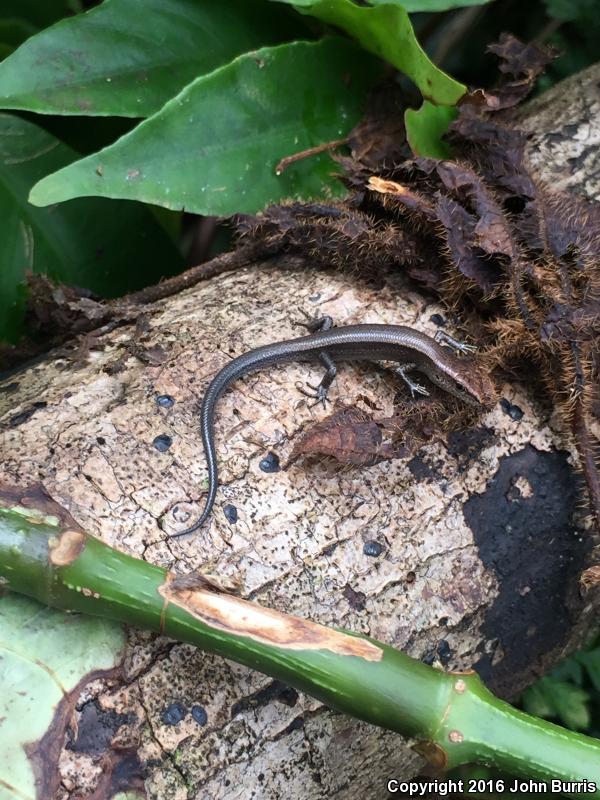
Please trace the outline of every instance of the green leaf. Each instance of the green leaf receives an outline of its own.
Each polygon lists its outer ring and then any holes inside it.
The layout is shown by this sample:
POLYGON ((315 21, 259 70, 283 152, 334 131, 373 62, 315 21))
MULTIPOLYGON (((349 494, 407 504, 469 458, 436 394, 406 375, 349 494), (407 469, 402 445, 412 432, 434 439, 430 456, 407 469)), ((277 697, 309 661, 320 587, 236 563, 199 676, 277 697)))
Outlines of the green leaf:
POLYGON ((573 22, 585 20, 591 23, 598 20, 598 4, 597 0, 544 0, 548 15, 556 20, 573 22))
POLYGON ((438 12, 457 8, 481 5, 491 2, 491 0, 370 0, 370 5, 374 5, 392 4, 401 6, 408 12, 438 12))
POLYGON ((579 686, 583 684, 583 667, 574 653, 552 669, 550 676, 554 679, 563 682, 567 682, 579 686))
POLYGON ((558 718, 569 728, 573 730, 584 730, 589 727, 590 721, 590 714, 588 706, 589 702, 589 696, 587 692, 571 683, 550 679, 552 681, 553 701, 558 718))
POLYGON ((457 117, 457 111, 454 107, 442 106, 436 106, 425 100, 419 110, 407 109, 405 113, 405 123, 408 142, 414 154, 420 156, 424 156, 442 159, 451 157, 451 151, 449 145, 442 141, 441 136, 447 131, 449 123, 457 117))
POLYGON ((83 195, 97 195, 140 200, 169 208, 216 215, 230 215, 236 212, 253 212, 284 197, 308 198, 342 190, 332 175, 334 164, 326 154, 295 163, 278 176, 274 170, 281 157, 345 136, 358 120, 366 90, 379 75, 382 65, 349 40, 331 37, 314 43, 300 42, 255 51, 206 76, 197 79, 153 117, 145 121, 114 144, 41 180, 33 189, 29 199, 36 205, 47 205, 83 195))
POLYGON ((546 693, 542 684, 538 681, 524 691, 521 698, 524 710, 528 713, 537 717, 548 718, 554 716, 555 709, 550 697, 546 693))
POLYGON ((30 39, 0 65, 0 108, 21 109, 54 114, 114 115, 137 117, 150 116, 190 81, 226 63, 243 52, 291 38, 299 27, 291 23, 292 15, 282 8, 273 14, 273 8, 265 2, 240 0, 217 2, 213 0, 106 0, 102 4, 86 13, 60 22, 30 39))
POLYGON ((523 697, 523 704, 526 711, 535 715, 545 717, 557 717, 569 728, 575 730, 583 730, 589 727, 590 719, 589 706, 589 696, 586 691, 565 681, 559 680, 551 676, 545 676, 524 692, 523 697))
MULTIPOLYGON (((17 595, 8 594, 0 599, 0 755, 0 796, 5 800, 20 800, 39 797, 40 786, 48 776, 36 774, 27 753, 34 753, 43 736, 48 733, 53 720, 60 718, 56 711, 69 700, 69 695, 88 674, 92 679, 96 671, 114 668, 120 659, 125 640, 121 625, 100 619, 67 614, 46 608, 33 601, 17 595)), ((61 732, 56 729, 53 737, 61 732)))
POLYGON ((32 123, 10 114, 0 114, 0 293, 0 339, 16 340, 20 332, 24 300, 22 283, 25 271, 43 272, 62 282, 84 287, 106 296, 115 296, 154 282, 167 273, 171 274, 181 268, 181 258, 166 234, 147 209, 135 204, 124 203, 116 204, 101 200, 79 200, 57 208, 40 210, 28 204, 27 196, 32 184, 42 176, 68 163, 77 154, 48 133, 32 123))
POLYGON ((393 65, 412 79, 420 90, 423 97, 438 105, 455 105, 466 91, 466 87, 453 79, 433 64, 417 41, 408 15, 402 5, 386 3, 372 7, 359 6, 350 0, 276 0, 291 4, 301 13, 317 17, 324 22, 341 28, 360 42, 365 48, 393 65))
POLYGON ((596 692, 600 692, 600 647, 592 650, 578 652, 576 655, 577 660, 583 665, 590 680, 596 692))

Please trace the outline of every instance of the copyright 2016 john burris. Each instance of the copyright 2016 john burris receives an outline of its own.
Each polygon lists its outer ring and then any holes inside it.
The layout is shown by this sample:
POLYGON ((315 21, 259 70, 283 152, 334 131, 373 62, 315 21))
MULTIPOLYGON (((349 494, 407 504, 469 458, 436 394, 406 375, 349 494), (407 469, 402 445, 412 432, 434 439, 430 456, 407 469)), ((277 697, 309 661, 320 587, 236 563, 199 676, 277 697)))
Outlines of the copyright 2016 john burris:
POLYGON ((558 795, 579 793, 584 794, 594 794, 597 790, 597 784, 591 781, 566 781, 555 779, 549 781, 488 779, 456 780, 435 780, 427 781, 421 780, 405 781, 390 779, 387 783, 387 790, 392 795, 396 794, 409 797, 428 797, 433 793, 441 796, 461 794, 466 795, 488 792, 511 794, 537 794, 558 795))

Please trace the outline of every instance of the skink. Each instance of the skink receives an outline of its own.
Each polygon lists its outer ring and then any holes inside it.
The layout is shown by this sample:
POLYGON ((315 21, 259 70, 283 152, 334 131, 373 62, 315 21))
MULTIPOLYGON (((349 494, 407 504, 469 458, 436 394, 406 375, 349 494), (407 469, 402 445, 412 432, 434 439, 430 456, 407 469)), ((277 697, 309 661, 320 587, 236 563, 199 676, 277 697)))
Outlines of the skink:
MULTIPOLYGON (((325 402, 328 390, 336 374, 334 359, 381 361, 395 362, 399 365, 396 370, 414 393, 428 394, 427 390, 409 378, 405 372, 413 369, 425 375, 430 381, 451 394, 472 405, 487 405, 494 396, 493 384, 488 376, 478 370, 471 360, 461 358, 429 336, 409 327, 379 324, 361 324, 334 328, 330 318, 324 317, 306 326, 314 330, 318 326, 319 330, 303 337, 272 343, 249 351, 235 358, 219 371, 209 385, 202 403, 200 416, 202 440, 208 467, 208 491, 202 514, 193 525, 172 535, 177 537, 193 533, 204 523, 210 514, 215 500, 218 484, 218 475, 214 437, 214 418, 217 401, 230 384, 242 376, 268 365, 286 362, 321 361, 327 368, 324 378, 315 390, 316 399, 325 402)), ((446 337, 462 350, 472 349, 446 337)))

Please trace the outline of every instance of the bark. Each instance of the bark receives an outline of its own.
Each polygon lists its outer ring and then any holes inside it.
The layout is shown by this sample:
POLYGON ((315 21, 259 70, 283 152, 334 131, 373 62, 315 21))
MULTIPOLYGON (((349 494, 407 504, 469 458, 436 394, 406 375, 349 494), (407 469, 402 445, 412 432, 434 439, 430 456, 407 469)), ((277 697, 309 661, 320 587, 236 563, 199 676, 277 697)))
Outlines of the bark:
MULTIPOLYGON (((149 307, 143 325, 123 327, 95 338, 90 349, 55 352, 4 380, 0 397, 1 448, 0 483, 21 486, 37 482, 87 530, 112 545, 183 574, 196 568, 237 582, 242 597, 329 625, 360 631, 449 669, 477 668, 488 685, 505 697, 515 693, 577 643, 591 624, 592 604, 580 595, 578 577, 590 558, 590 535, 574 536, 578 486, 574 448, 548 409, 524 387, 506 383, 500 391, 504 400, 471 428, 451 435, 447 444, 431 443, 411 459, 343 469, 313 460, 290 461, 291 450, 304 430, 328 413, 308 406, 294 385, 313 380, 320 368, 296 364, 264 371, 238 382, 219 403, 216 428, 221 484, 213 519, 190 541, 168 539, 165 531, 181 527, 201 510, 206 471, 198 429, 198 403, 209 378, 234 355, 274 339, 296 336, 299 311, 331 314, 338 324, 381 322, 411 325, 434 334, 432 315, 444 311, 410 287, 398 273, 388 275, 384 287, 376 290, 352 276, 299 271, 279 272, 258 264, 211 280, 149 307), (237 523, 227 521, 224 505, 237 508, 237 523), (163 394, 176 400, 170 409, 156 403, 163 394)), ((310 800, 382 797, 387 778, 407 779, 421 768, 421 759, 395 734, 343 717, 259 674, 190 647, 131 630, 119 682, 94 685, 99 707, 135 715, 117 733, 145 767, 147 797, 155 799, 289 797, 310 800), (175 701, 189 712, 181 722, 169 725, 163 712, 175 701), (208 722, 201 727, 189 711, 194 704, 205 709, 208 722)), ((600 67, 567 81, 528 107, 519 121, 534 132, 529 158, 544 178, 597 197, 595 152, 585 148, 600 138, 600 117, 597 112, 600 67)), ((396 385, 368 367, 341 366, 332 396, 380 418, 391 416, 396 385)), ((72 796, 92 797, 97 753, 87 759, 64 748, 58 764, 72 796)), ((77 724, 77 711, 66 723, 77 724)))
POLYGON ((516 120, 519 125, 530 133, 529 161, 531 166, 542 175, 548 184, 558 190, 567 189, 596 200, 600 199, 600 126, 598 121, 600 113, 600 66, 596 64, 562 82, 528 104, 518 114, 516 120))

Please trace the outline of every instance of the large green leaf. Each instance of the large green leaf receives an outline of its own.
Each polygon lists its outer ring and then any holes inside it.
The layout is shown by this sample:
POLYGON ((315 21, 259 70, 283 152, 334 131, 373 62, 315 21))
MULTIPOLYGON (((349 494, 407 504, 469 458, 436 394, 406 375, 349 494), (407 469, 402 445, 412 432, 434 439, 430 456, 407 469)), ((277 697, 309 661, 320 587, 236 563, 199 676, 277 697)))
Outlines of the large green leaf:
POLYGON ((572 22, 576 21, 583 22, 598 28, 598 4, 597 0, 544 0, 548 15, 554 19, 564 22, 572 22))
POLYGON ((350 0, 276 0, 293 5, 299 12, 316 17, 326 23, 339 27, 355 38, 368 50, 386 60, 413 80, 425 98, 438 105, 454 105, 466 91, 466 87, 453 79, 433 64, 417 41, 407 12, 401 4, 387 3, 372 7, 360 6, 350 0))
POLYGON ((226 66, 194 81, 157 113, 114 144, 41 180, 33 189, 29 200, 37 205, 46 205, 85 195, 127 198, 204 214, 230 215, 235 212, 253 212, 284 197, 318 197, 325 191, 340 191, 331 174, 335 166, 326 154, 293 164, 278 177, 274 168, 282 157, 344 136, 358 120, 366 91, 379 74, 382 65, 349 40, 335 37, 313 43, 299 42, 259 50, 240 57, 226 66))
POLYGON ((0 65, 0 107, 56 114, 114 115, 141 117, 152 114, 193 79, 226 63, 243 52, 290 38, 298 28, 291 23, 292 15, 283 8, 273 14, 273 7, 260 0, 229 0, 222 2, 211 0, 107 0, 101 5, 84 14, 60 22, 30 39, 0 65))
MULTIPOLYGON (((4 800, 33 800, 40 797, 39 788, 50 776, 37 774, 34 770, 51 768, 57 765, 34 765, 27 754, 34 753, 43 736, 48 733, 58 708, 88 674, 92 680, 96 671, 111 669, 118 663, 124 643, 124 633, 120 625, 101 619, 68 614, 46 608, 24 597, 10 594, 0 598, 0 735, 0 797, 4 800)), ((50 735, 60 735, 58 729, 50 735)))
POLYGON ((22 282, 25 270, 46 273, 63 282, 85 287, 105 296, 117 296, 131 289, 156 282, 162 276, 181 269, 181 258, 162 228, 145 207, 129 203, 114 204, 100 199, 75 201, 59 208, 37 209, 27 202, 28 191, 40 177, 70 162, 76 154, 44 130, 30 122, 9 114, 0 115, 0 339, 14 340, 19 334, 23 308, 22 282))
MULTIPOLYGON (((408 12, 438 12, 458 8, 470 6, 483 5, 492 1, 490 0, 369 0, 371 5, 375 5, 392 4, 401 6, 408 12)), ((571 0, 566 1, 571 3, 571 0)))

